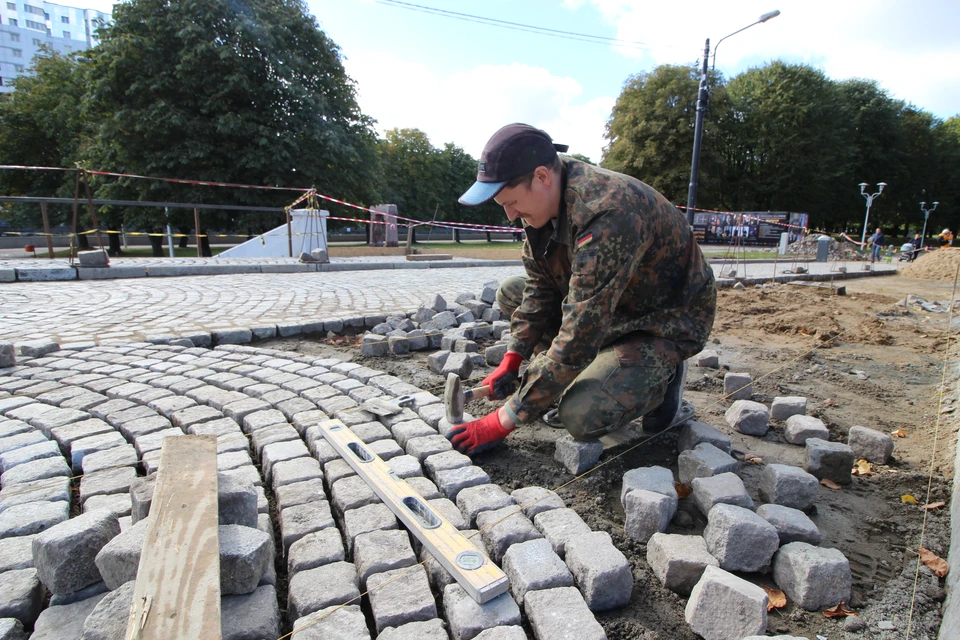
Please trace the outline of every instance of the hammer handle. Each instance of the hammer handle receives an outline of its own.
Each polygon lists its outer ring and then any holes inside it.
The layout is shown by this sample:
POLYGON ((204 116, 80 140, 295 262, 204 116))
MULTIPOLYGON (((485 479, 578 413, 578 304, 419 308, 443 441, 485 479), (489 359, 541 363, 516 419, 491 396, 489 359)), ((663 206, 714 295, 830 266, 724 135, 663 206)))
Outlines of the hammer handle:
POLYGON ((491 394, 491 386, 481 386, 464 391, 464 403, 472 402, 470 401, 487 397, 491 394))

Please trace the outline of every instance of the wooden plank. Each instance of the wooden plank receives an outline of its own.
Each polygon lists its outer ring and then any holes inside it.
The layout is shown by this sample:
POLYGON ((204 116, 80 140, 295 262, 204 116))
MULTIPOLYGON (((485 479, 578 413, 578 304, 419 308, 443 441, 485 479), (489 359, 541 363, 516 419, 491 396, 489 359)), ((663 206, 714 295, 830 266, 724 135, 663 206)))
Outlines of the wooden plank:
POLYGON ((395 476, 385 462, 367 448, 361 440, 338 420, 328 420, 319 425, 322 435, 456 580, 476 602, 483 604, 507 591, 509 582, 502 570, 477 550, 475 545, 448 521, 435 512, 425 500, 404 481, 395 476))
POLYGON ((162 444, 160 467, 156 484, 127 627, 126 640, 217 640, 221 639, 220 616, 220 566, 219 559, 216 436, 210 435, 166 437, 162 444))

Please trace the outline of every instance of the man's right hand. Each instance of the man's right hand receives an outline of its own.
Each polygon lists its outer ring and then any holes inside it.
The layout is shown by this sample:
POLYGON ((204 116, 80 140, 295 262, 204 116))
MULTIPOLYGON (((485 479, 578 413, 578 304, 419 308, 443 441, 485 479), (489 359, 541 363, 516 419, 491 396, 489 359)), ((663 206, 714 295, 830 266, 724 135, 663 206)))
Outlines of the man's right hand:
POLYGON ((519 377, 518 373, 520 365, 523 359, 519 353, 508 350, 499 366, 489 375, 483 379, 481 385, 491 387, 490 398, 501 400, 506 398, 508 394, 512 392, 513 384, 519 377))

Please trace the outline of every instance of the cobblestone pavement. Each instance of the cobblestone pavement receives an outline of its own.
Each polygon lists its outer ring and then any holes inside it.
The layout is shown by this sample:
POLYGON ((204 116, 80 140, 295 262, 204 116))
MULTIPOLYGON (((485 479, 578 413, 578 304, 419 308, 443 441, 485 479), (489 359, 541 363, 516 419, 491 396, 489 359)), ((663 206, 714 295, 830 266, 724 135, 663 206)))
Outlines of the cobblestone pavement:
MULTIPOLYGON (((326 319, 415 309, 429 294, 436 293, 451 299, 461 292, 479 290, 484 283, 522 273, 522 267, 476 267, 449 269, 351 271, 330 273, 252 274, 97 281, 19 282, 0 285, 0 340, 17 342, 51 338, 62 343, 137 340, 160 336, 187 335, 234 328, 307 323, 326 319)), ((773 263, 740 265, 741 276, 768 278, 775 272, 773 263)), ((807 263, 812 273, 829 273, 831 263, 807 263)), ((896 264, 882 264, 877 270, 895 270, 896 264)), ((780 275, 790 263, 776 265, 780 275)), ((859 263, 848 263, 852 273, 859 263)), ((718 276, 723 265, 714 264, 718 276)))
POLYGON ((51 637, 79 637, 84 629, 125 628, 128 608, 113 602, 130 596, 144 529, 132 526, 156 511, 149 474, 159 469, 163 440, 188 434, 216 436, 220 501, 221 567, 228 557, 230 569, 223 573, 223 638, 275 638, 294 627, 293 640, 335 636, 368 640, 390 627, 400 627, 394 637, 436 637, 471 638, 487 628, 502 627, 497 637, 524 638, 520 603, 537 638, 558 638, 571 629, 584 638, 604 637, 592 611, 623 607, 630 600, 633 584, 629 563, 606 533, 595 532, 557 496, 532 486, 507 493, 438 433, 444 411, 439 398, 393 376, 357 364, 246 346, 224 345, 215 349, 127 342, 20 358, 16 367, 0 368, 0 579, 3 613, 51 637), (337 418, 454 526, 472 538, 479 562, 486 555, 509 575, 512 590, 479 607, 427 550, 417 553, 393 514, 324 439, 321 424, 337 418), (403 394, 416 394, 412 405, 393 415, 379 417, 362 409, 362 402, 375 398, 390 401, 403 394), (71 544, 71 562, 61 563, 64 551, 34 554, 30 549, 57 545, 61 539, 71 544), (566 562, 552 550, 562 536, 566 545, 566 562), (367 595, 328 618, 323 615, 369 591, 367 595), (48 607, 41 584, 57 593, 48 607), (67 523, 72 508, 84 512, 67 523), (561 599, 564 619, 554 616, 561 599))

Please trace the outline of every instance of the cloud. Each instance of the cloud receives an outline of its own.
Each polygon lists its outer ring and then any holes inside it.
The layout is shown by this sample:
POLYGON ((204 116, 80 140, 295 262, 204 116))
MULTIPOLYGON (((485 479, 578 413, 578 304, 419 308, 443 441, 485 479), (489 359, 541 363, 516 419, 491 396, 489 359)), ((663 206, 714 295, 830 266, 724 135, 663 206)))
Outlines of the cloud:
POLYGON ((344 62, 349 75, 357 81, 360 105, 363 112, 377 119, 379 132, 396 127, 422 129, 435 147, 453 141, 475 157, 479 156, 486 141, 499 127, 512 122, 525 122, 544 129, 557 141, 571 145, 571 150, 599 160, 605 123, 614 102, 613 97, 602 97, 582 102, 583 87, 573 78, 555 75, 545 69, 517 63, 497 66, 480 65, 442 77, 425 65, 406 61, 385 52, 367 52, 351 56, 344 62))

